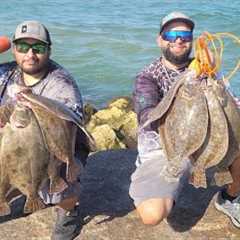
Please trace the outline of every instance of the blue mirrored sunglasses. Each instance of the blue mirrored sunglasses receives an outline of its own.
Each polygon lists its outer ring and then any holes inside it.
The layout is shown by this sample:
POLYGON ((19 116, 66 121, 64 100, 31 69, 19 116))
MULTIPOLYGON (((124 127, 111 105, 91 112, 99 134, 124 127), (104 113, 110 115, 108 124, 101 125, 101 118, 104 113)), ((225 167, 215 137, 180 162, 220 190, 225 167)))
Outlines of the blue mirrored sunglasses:
POLYGON ((187 42, 191 42, 193 39, 193 35, 191 31, 169 31, 167 32, 163 32, 161 35, 163 39, 163 40, 171 42, 175 42, 177 38, 179 38, 183 41, 187 42))

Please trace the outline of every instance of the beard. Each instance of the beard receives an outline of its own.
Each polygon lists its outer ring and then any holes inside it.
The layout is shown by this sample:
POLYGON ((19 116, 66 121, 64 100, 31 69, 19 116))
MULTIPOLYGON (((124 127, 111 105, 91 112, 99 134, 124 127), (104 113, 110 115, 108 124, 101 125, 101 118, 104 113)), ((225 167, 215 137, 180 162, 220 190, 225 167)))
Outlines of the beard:
POLYGON ((39 63, 38 61, 35 66, 28 67, 27 68, 23 62, 20 66, 20 67, 24 73, 31 75, 35 75, 40 74, 40 73, 45 71, 47 67, 48 63, 48 61, 44 62, 40 64, 39 63))
POLYGON ((161 48, 163 56, 170 62, 174 64, 179 65, 186 63, 189 61, 189 58, 192 48, 190 47, 187 49, 186 50, 183 54, 179 55, 175 55, 175 54, 171 52, 170 48, 169 46, 165 48, 163 47, 161 48))

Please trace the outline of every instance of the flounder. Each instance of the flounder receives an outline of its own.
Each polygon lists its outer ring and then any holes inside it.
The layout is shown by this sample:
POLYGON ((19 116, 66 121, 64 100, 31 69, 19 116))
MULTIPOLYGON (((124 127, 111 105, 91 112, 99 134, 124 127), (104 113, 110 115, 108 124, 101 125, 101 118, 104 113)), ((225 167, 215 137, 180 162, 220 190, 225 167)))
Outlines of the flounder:
POLYGON ((182 74, 159 104, 149 113, 149 117, 142 128, 155 121, 158 120, 159 124, 159 130, 161 142, 165 151, 169 164, 164 173, 166 177, 170 178, 179 176, 181 172, 183 163, 186 158, 190 158, 194 166, 193 171, 193 185, 206 187, 206 180, 205 169, 212 167, 216 167, 216 171, 220 171, 224 165, 225 169, 231 164, 239 152, 240 134, 240 114, 232 96, 227 91, 221 82, 210 78, 201 80, 195 77, 191 71, 187 71, 182 74))
POLYGON ((9 188, 9 186, 13 186, 17 188, 26 195, 28 200, 25 206, 25 212, 32 212, 41 208, 42 206, 36 193, 41 187, 46 180, 50 179, 50 192, 62 192, 67 186, 66 182, 60 177, 60 168, 63 164, 67 164, 66 177, 70 182, 75 180, 79 174, 79 168, 75 161, 74 155, 76 138, 77 131, 81 131, 90 147, 94 148, 94 141, 89 133, 86 131, 78 117, 69 109, 65 106, 57 101, 33 94, 29 91, 21 90, 21 87, 17 94, 19 99, 16 105, 11 104, 1 107, 0 116, 5 122, 8 117, 10 120, 10 124, 7 123, 1 130, 1 149, 0 153, 1 159, 1 179, 5 179, 0 184, 1 199, 4 204, 0 205, 0 216, 9 212, 9 208, 6 208, 6 203, 4 195, 9 188), (6 166, 6 160, 1 156, 8 156, 11 151, 11 167, 10 171, 6 166), (14 178, 14 172, 19 176, 18 184, 10 179, 14 178), (22 155, 13 149, 13 144, 16 149, 21 149, 22 155), (4 147, 6 144, 6 139, 10 146, 4 147), (20 167, 24 164, 25 171, 20 167), (37 175, 37 181, 32 177, 37 175), (31 140, 31 145, 27 142, 31 140), (9 170, 5 172, 5 168, 9 170), (44 171, 40 171, 43 167, 44 171), (45 175, 41 174, 45 171, 45 175), (7 173, 8 177, 4 177, 7 173), (23 189, 22 185, 26 186, 23 189), (26 134, 21 134, 23 132, 26 134))
MULTIPOLYGON (((208 131, 203 145, 192 155, 193 159, 194 166, 193 171, 193 182, 196 187, 201 186, 205 187, 207 186, 205 173, 205 169, 209 168, 216 165, 223 159, 226 154, 228 150, 229 145, 229 141, 228 124, 223 110, 219 102, 215 92, 213 89, 212 84, 205 89, 203 91, 207 101, 209 116, 208 131)), ((211 82, 211 78, 207 80, 211 82)))
POLYGON ((18 104, 17 104, 14 109, 9 121, 1 130, 1 137, 0 154, 1 158, 0 171, 0 216, 10 214, 10 208, 6 200, 5 196, 10 187, 12 186, 20 190, 27 198, 24 209, 25 213, 33 212, 42 208, 44 208, 44 204, 38 195, 38 190, 43 182, 48 179, 47 173, 48 163, 50 158, 49 153, 45 145, 40 129, 36 119, 30 110, 18 104))
POLYGON ((164 122, 163 127, 160 127, 160 131, 161 142, 163 142, 163 147, 166 153, 166 155, 169 161, 169 165, 167 169, 170 175, 177 177, 182 171, 182 167, 183 162, 201 146, 206 138, 208 122, 208 112, 206 100, 203 93, 199 89, 200 82, 193 81, 188 83, 187 82, 180 87, 177 93, 176 98, 173 103, 167 114, 164 122))
POLYGON ((240 153, 240 111, 233 96, 227 91, 225 86, 222 81, 214 81, 213 88, 215 92, 219 102, 223 110, 228 126, 229 141, 228 148, 227 152, 222 160, 214 167, 215 171, 215 181, 217 185, 221 185, 230 182, 232 182, 232 178, 229 173, 228 168, 239 155, 240 153))

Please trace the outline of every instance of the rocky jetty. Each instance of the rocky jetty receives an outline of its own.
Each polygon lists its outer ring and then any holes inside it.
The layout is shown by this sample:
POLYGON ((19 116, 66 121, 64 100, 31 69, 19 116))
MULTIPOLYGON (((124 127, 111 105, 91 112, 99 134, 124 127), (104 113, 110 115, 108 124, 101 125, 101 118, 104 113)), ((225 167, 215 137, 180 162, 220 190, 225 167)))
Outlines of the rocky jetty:
MULTIPOLYGON (((128 193, 130 181, 130 177, 135 168, 134 162, 137 154, 135 150, 123 149, 119 150, 114 150, 102 151, 92 154, 89 158, 85 169, 81 177, 82 184, 81 199, 81 219, 82 225, 81 234, 75 239, 82 240, 143 240, 147 239, 152 240, 170 240, 174 239, 181 240, 213 240, 217 239, 226 240, 236 240, 240 239, 240 231, 233 227, 229 219, 214 208, 214 199, 219 187, 209 187, 208 189, 196 188, 186 182, 180 195, 177 203, 167 221, 155 227, 144 226, 141 222, 134 208, 133 203, 128 193)), ((55 217, 54 208, 49 208, 27 216, 21 216, 21 207, 24 202, 24 198, 20 198, 14 202, 12 206, 13 212, 12 216, 0 217, 0 240, 49 240, 52 226, 53 226, 55 217)))
POLYGON ((115 149, 127 149, 125 148, 135 149, 137 142, 137 135, 136 137, 137 129, 137 118, 135 113, 133 110, 133 104, 131 98, 127 97, 118 97, 107 104, 105 108, 98 110, 93 106, 86 104, 84 108, 86 117, 86 126, 87 130, 91 133, 96 143, 97 151, 115 149))

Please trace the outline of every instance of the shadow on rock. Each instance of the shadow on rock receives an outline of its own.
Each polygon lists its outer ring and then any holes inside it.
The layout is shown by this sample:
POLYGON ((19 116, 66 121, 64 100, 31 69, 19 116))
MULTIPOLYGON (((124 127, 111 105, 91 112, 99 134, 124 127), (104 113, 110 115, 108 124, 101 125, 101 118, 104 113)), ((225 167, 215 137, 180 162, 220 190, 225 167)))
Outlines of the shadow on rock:
POLYGON ((129 188, 131 175, 135 169, 135 160, 138 153, 134 150, 114 150, 112 151, 104 151, 96 153, 89 157, 87 164, 81 178, 82 188, 80 202, 81 211, 84 216, 88 216, 89 221, 97 215, 104 215, 109 216, 103 221, 110 221, 116 217, 124 216, 135 208, 129 194, 129 188))
MULTIPOLYGON (((175 231, 182 232, 187 231, 197 224, 197 222, 201 220, 209 206, 210 203, 213 197, 221 188, 217 186, 211 186, 206 189, 204 188, 196 188, 192 185, 185 181, 182 187, 182 189, 179 195, 175 205, 167 220, 169 224, 175 231)), ((212 173, 210 171, 206 171, 208 184, 210 183, 211 175, 212 173)))
MULTIPOLYGON (((99 223, 113 220, 114 218, 124 216, 134 209, 133 201, 130 199, 129 192, 130 178, 135 169, 135 161, 137 154, 137 152, 133 150, 115 150, 111 151, 105 151, 99 152, 89 157, 86 167, 81 179, 83 187, 82 188, 80 202, 80 207, 86 223, 98 215, 104 215, 107 217, 99 223)), ((177 232, 184 232, 189 230, 196 225, 198 221, 200 221, 208 207, 213 197, 220 188, 216 186, 211 186, 206 189, 202 188, 196 188, 192 185, 188 183, 186 178, 183 182, 182 188, 178 197, 177 202, 167 220, 172 229, 177 232)), ((208 179, 210 175, 207 173, 208 179)))

